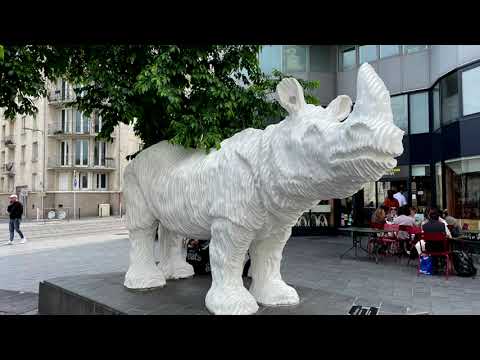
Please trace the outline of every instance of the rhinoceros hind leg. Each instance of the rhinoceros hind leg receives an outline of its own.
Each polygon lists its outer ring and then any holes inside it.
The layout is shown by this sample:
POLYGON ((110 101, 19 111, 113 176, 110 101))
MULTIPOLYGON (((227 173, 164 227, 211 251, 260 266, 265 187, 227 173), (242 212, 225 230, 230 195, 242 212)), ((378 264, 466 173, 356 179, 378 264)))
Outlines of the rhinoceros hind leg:
POLYGON ((258 305, 254 298, 244 286, 242 276, 244 259, 248 248, 253 238, 253 233, 226 220, 223 219, 214 221, 211 228, 212 234, 210 245, 210 261, 212 276, 212 284, 206 296, 205 303, 208 310, 212 313, 218 315, 246 315, 253 314, 258 311, 258 305))
POLYGON ((263 305, 270 306, 295 305, 299 303, 299 297, 295 289, 284 282, 280 273, 280 268, 283 249, 291 233, 291 229, 281 231, 273 232, 262 238, 255 240, 250 247, 252 279, 252 282, 249 291, 255 298, 257 302, 263 305))
POLYGON ((166 279, 179 279, 191 277, 194 275, 194 271, 193 266, 186 262, 186 256, 182 250, 182 246, 183 240, 182 236, 176 234, 167 230, 160 226, 158 232, 160 247, 160 261, 158 266, 163 272, 166 279))
POLYGON ((154 238, 158 225, 158 221, 153 215, 148 207, 138 184, 134 173, 129 168, 125 175, 125 179, 124 196, 127 207, 126 220, 131 245, 130 250, 130 262, 128 270, 125 276, 124 286, 130 289, 148 289, 165 286, 166 281, 163 272, 156 266, 154 254, 154 238))

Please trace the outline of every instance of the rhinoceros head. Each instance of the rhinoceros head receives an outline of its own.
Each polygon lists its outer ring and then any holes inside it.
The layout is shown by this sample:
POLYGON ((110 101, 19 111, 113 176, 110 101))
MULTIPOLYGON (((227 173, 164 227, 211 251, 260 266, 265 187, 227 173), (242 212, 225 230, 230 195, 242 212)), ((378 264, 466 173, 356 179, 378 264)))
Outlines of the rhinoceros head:
POLYGON ((389 93, 384 84, 370 65, 365 63, 360 68, 358 72, 356 103, 351 113, 352 101, 348 96, 342 95, 333 100, 326 108, 305 103, 302 86, 293 78, 284 79, 277 85, 277 94, 281 105, 288 111, 289 115, 283 122, 284 136, 286 140, 283 167, 297 169, 291 178, 311 179, 311 186, 317 188, 319 199, 342 198, 352 195, 368 182, 377 180, 397 164, 395 158, 403 153, 402 139, 405 132, 394 125, 389 93))

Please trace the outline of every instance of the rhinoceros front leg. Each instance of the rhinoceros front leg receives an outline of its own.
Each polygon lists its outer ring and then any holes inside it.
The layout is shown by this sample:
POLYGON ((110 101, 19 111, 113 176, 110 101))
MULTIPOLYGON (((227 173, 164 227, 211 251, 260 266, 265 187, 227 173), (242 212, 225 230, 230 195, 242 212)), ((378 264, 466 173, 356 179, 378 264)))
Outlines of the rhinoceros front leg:
POLYGON ((295 305, 299 303, 299 297, 295 289, 285 283, 282 279, 280 272, 280 268, 283 250, 285 245, 291 234, 291 229, 287 230, 272 232, 255 240, 250 247, 251 267, 252 282, 249 291, 255 298, 258 303, 268 306, 295 305))
POLYGON ((193 266, 186 262, 186 257, 182 250, 183 237, 167 230, 160 226, 158 231, 160 250, 160 261, 158 265, 165 275, 166 279, 178 279, 190 277, 194 275, 194 271, 193 266))
POLYGON ((254 236, 254 233, 227 220, 223 219, 221 220, 215 220, 211 227, 210 258, 210 263, 212 275, 212 284, 206 296, 205 304, 208 310, 214 314, 219 315, 245 315, 252 314, 258 311, 258 305, 253 297, 244 286, 242 277, 244 258, 254 236))

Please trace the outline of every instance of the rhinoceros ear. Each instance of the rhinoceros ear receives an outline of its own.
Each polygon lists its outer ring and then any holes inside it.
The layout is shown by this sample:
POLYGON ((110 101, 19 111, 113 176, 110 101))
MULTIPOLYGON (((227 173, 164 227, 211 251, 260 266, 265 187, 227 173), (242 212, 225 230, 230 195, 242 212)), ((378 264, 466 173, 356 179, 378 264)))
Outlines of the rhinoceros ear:
POLYGON ((352 109, 352 102, 350 98, 346 95, 341 95, 336 98, 330 102, 326 109, 329 115, 333 117, 333 119, 340 122, 347 118, 350 113, 352 109))
POLYGON ((306 104, 304 97, 303 89, 299 83, 295 78, 285 78, 277 85, 276 89, 279 99, 281 106, 290 114, 296 113, 302 109, 306 104))

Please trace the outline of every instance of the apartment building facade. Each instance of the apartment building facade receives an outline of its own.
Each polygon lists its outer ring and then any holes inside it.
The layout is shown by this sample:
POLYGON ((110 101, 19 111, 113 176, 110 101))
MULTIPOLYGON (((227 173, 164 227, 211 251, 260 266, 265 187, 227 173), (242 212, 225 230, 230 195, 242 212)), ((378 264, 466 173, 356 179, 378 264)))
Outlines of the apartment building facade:
POLYGON ((75 218, 91 216, 98 216, 100 204, 107 204, 110 214, 117 215, 125 212, 122 208, 122 193, 123 171, 128 163, 126 156, 139 150, 142 142, 135 135, 131 126, 121 124, 115 128, 112 142, 100 140, 96 138, 102 127, 101 117, 94 114, 89 118, 76 109, 66 105, 76 97, 73 86, 61 80, 50 86, 48 97, 37 99, 38 113, 34 116, 19 116, 14 120, 6 120, 0 108, 1 141, 0 146, 0 163, 2 170, 0 177, 0 199, 4 204, 1 215, 6 216, 5 209, 10 194, 16 193, 23 204, 27 218, 42 218, 64 216, 75 218))

